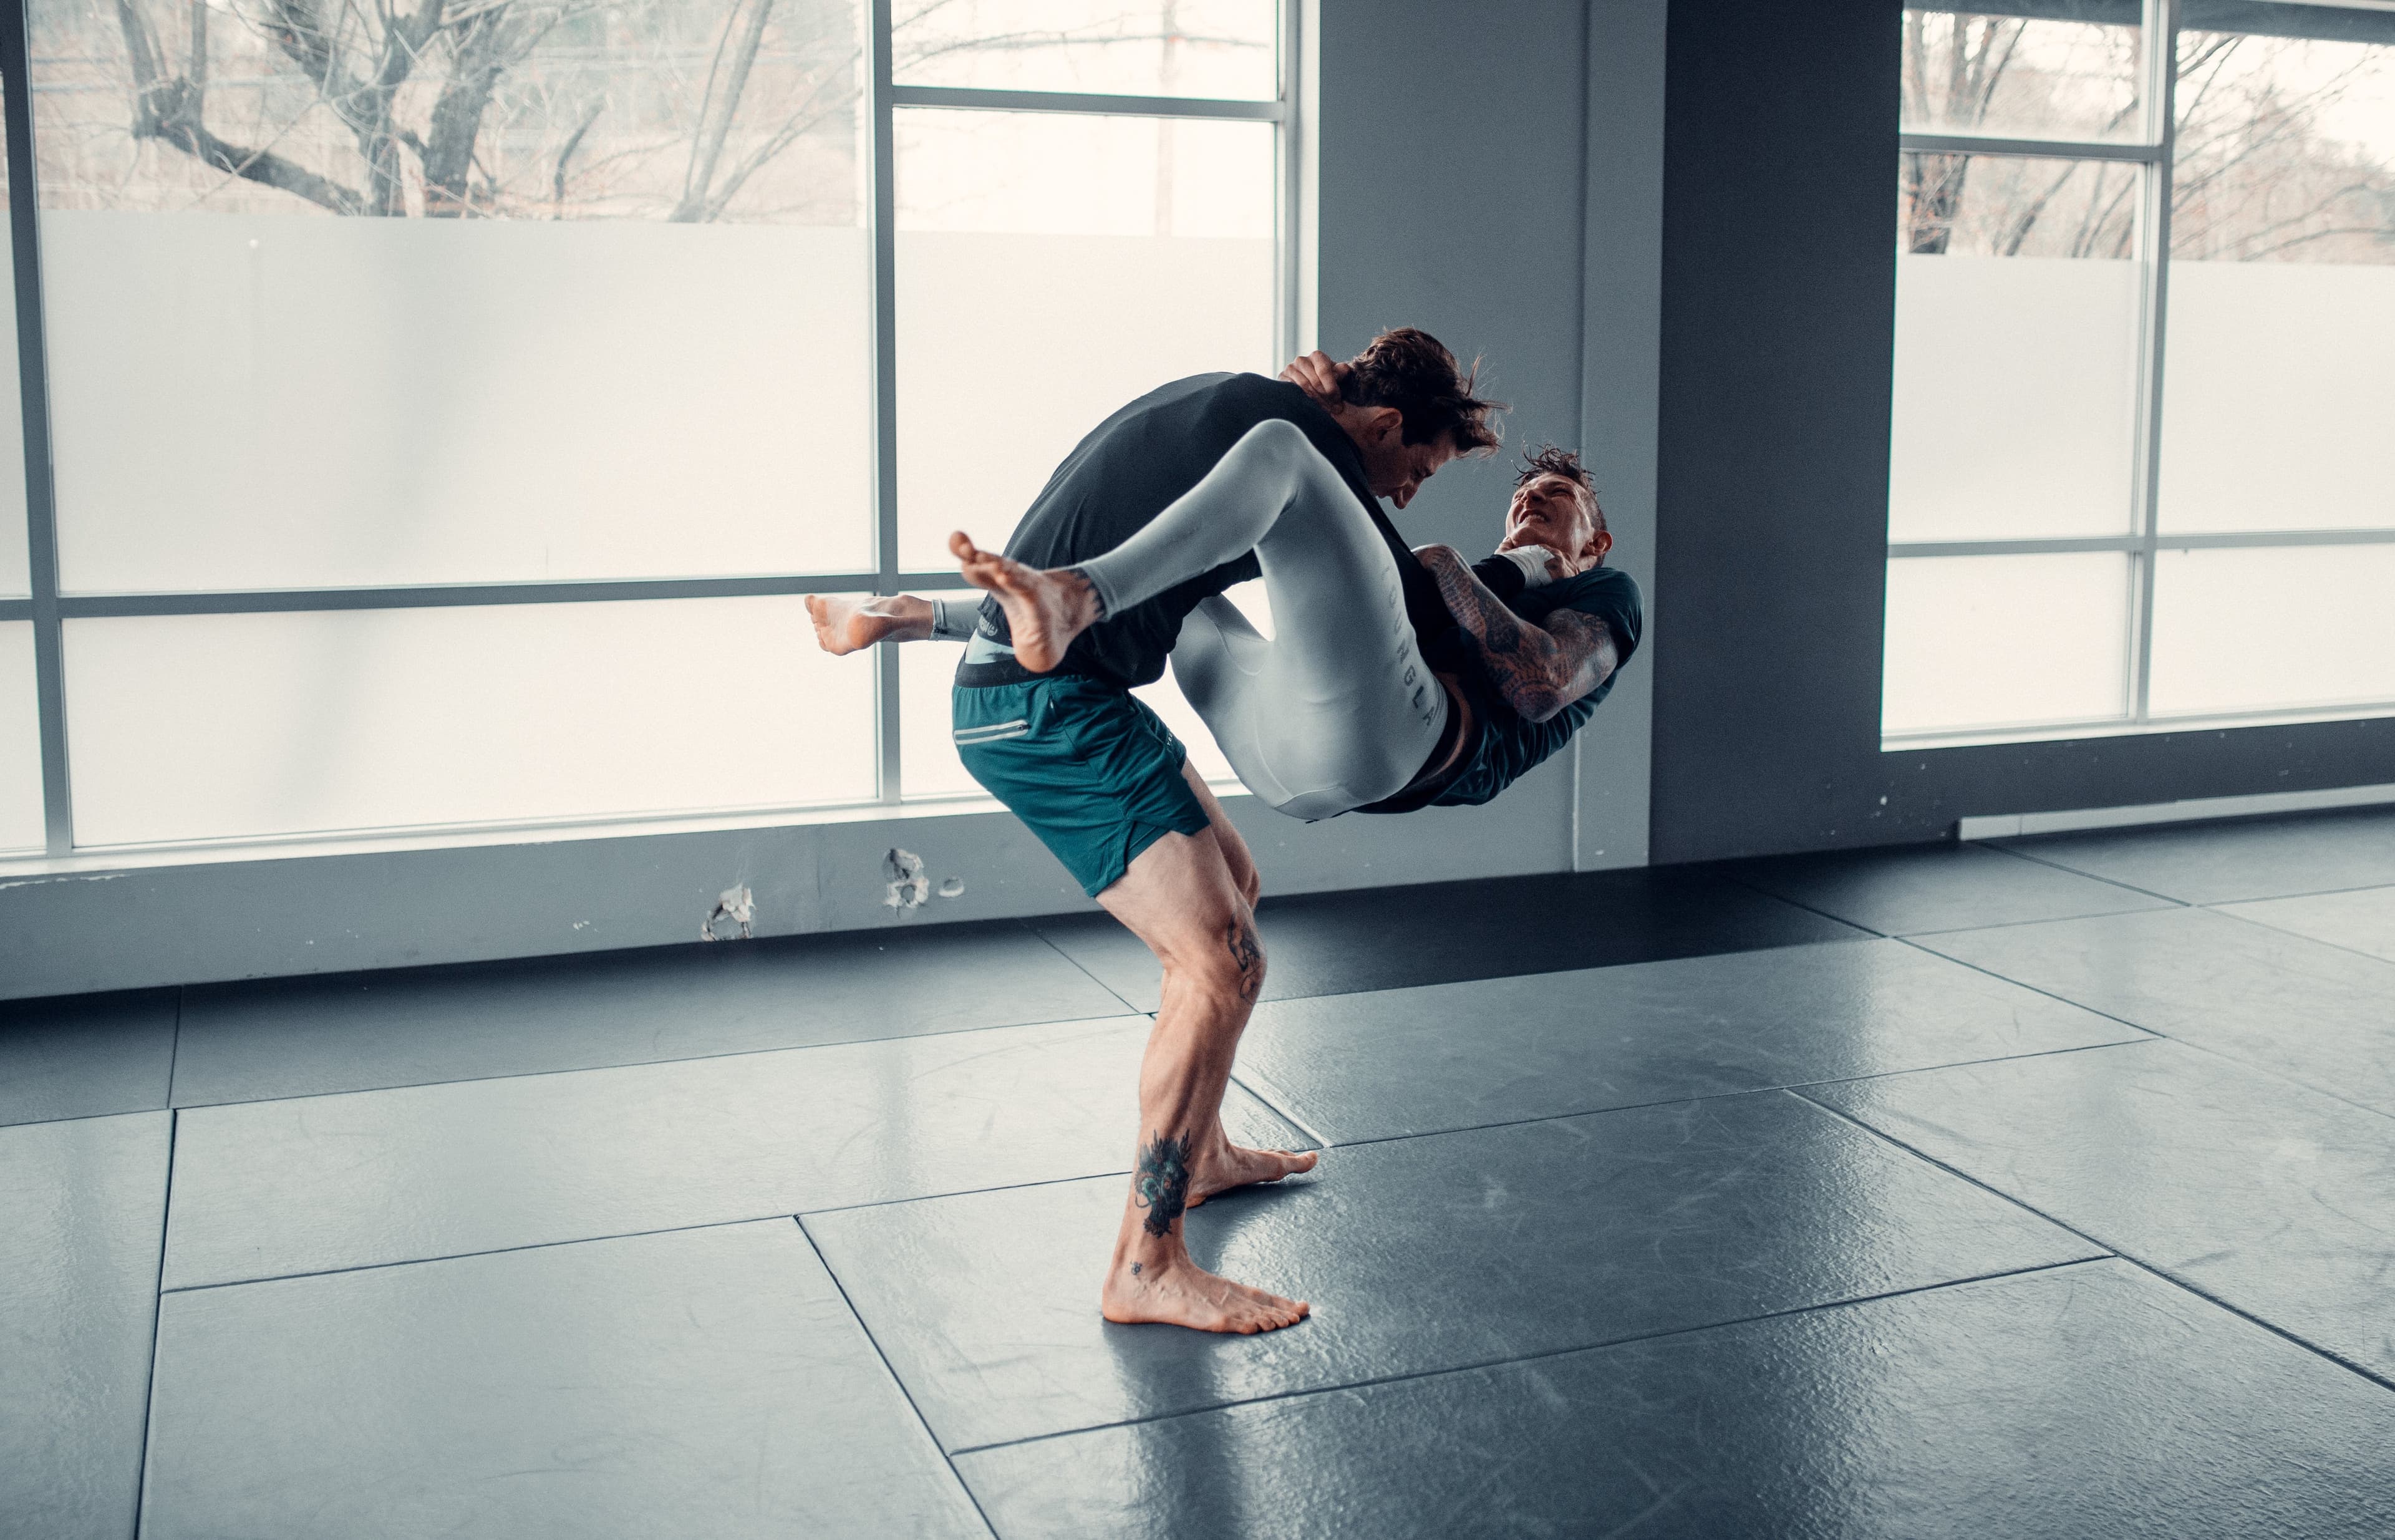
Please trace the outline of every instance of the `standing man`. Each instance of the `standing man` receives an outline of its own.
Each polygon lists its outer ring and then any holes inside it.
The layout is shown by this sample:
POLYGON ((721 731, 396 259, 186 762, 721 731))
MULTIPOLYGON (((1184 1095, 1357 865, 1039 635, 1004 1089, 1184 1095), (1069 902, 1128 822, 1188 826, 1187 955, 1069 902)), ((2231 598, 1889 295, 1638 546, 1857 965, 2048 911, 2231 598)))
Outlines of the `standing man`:
MULTIPOLYGON (((954 736, 967 770, 1034 830, 1097 901, 1146 944, 1163 966, 1162 1003, 1141 1069, 1135 1170, 1100 1298, 1105 1318, 1245 1334, 1277 1329, 1303 1320, 1308 1306, 1200 1269, 1183 1243, 1183 1211, 1222 1191, 1312 1169, 1316 1156, 1232 1146, 1219 1117, 1234 1058, 1265 973, 1253 921, 1260 882, 1248 849, 1168 728, 1128 692, 1160 677, 1185 618, 1200 602, 1262 571, 1252 551, 1111 614, 1086 579, 1044 589, 1071 644, 1054 657, 1032 636, 1019 657, 1004 609, 995 597, 982 602, 955 684, 954 736)), ((1414 558, 1377 504, 1383 496, 1401 508, 1449 459, 1494 448, 1496 404, 1475 394, 1475 379, 1436 339, 1408 327, 1381 335, 1340 375, 1338 399, 1319 405, 1299 387, 1250 375, 1204 375, 1165 385, 1110 417, 1065 458, 1007 544, 1006 558, 1029 569, 1068 569, 1115 549, 1198 484, 1259 423, 1290 423, 1344 481, 1381 537, 1386 585, 1403 598, 1404 633, 1358 635, 1356 645, 1409 654, 1454 624, 1430 573, 1414 558)), ((820 633, 835 651, 893 633, 881 602, 849 609, 811 599, 820 633)), ((1446 698, 1434 687, 1427 698, 1426 760, 1396 768, 1377 795, 1389 795, 1453 751, 1446 698)))

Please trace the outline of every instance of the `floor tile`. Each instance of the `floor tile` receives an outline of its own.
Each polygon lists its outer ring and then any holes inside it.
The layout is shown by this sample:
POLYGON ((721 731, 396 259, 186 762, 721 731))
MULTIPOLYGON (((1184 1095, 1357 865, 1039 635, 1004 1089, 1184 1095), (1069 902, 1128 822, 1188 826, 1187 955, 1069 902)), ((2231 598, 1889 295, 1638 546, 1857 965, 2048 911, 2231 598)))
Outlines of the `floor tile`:
POLYGON ((395 1535, 521 1537, 986 1535, 986 1528, 794 1223, 784 1220, 166 1295, 163 1308, 144 1533, 152 1540, 395 1535))
POLYGON ((2176 910, 1950 934, 1921 938, 1924 947, 2137 1025, 2296 1078, 2395 1115, 2395 964, 2212 911, 2176 910))
POLYGON ((31 1000, 0 1004, 0 1125, 161 1109, 166 1107, 176 1036, 177 991, 168 989, 31 1000))
POLYGON ((170 1142, 170 1114, 154 1112, 0 1129, 0 1533, 33 1540, 121 1539, 134 1533, 170 1142))
POLYGON ((2002 845, 2060 866, 2190 903, 2209 904, 2395 883, 2395 808, 2371 808, 2233 821, 2034 837, 1999 842, 2002 845))
MULTIPOLYGON (((1133 1087, 1149 1025, 1143 1017, 1116 1018, 184 1110, 181 1116, 166 1277, 177 1287, 404 1261, 1128 1170, 1137 1132, 1133 1087)), ((1241 1091, 1233 1093, 1224 1117, 1242 1142, 1288 1146, 1301 1136, 1241 1091)))
POLYGON ((2174 1042, 2151 1043, 1880 1078, 1806 1093, 2131 1256, 2382 1375, 2395 1376, 2395 1122, 2174 1042))
MULTIPOLYGON (((1711 873, 1669 869, 1545 875, 1265 899, 1258 919, 1269 966, 1262 999, 1282 1000, 1857 938, 1861 932, 1711 873)), ((1155 957, 1108 915, 1083 915, 1032 922, 1039 931, 1139 1010, 1158 1009, 1159 976, 1155 957)))
POLYGON ((2395 1395, 2119 1262, 2099 1262, 1520 1363, 1257 1404, 969 1454, 957 1464, 1003 1536, 1134 1538, 1205 1534, 1293 1540, 1327 1535, 1840 1536, 1842 1540, 2375 1540, 2395 1530, 2395 1395))
POLYGON ((1886 935, 1900 935, 2168 907, 2170 901, 1979 843, 1945 843, 1741 861, 1716 870, 1763 891, 1886 935))
POLYGON ((1260 1008, 1242 1045, 1237 1074, 1245 1083, 1334 1144, 2144 1038, 2137 1029, 1892 940, 1808 947, 1268 1003, 1260 1008))
POLYGON ((2222 906, 2221 912, 2395 962, 2395 885, 2222 906))
POLYGON ((1102 1321, 1095 1296, 1123 1198, 1118 1182, 1081 1182, 807 1216, 807 1228, 933 1430, 950 1451, 1212 1405, 1567 1348, 2096 1255, 2096 1248, 1784 1093, 1769 1094, 1333 1149, 1312 1179, 1217 1198, 1192 1214, 1187 1228, 1198 1261, 1229 1276, 1310 1301, 1315 1316, 1290 1330, 1243 1339, 1102 1321))
POLYGON ((1120 1014, 1124 1005, 1022 926, 1010 923, 874 932, 194 988, 188 989, 175 1091, 178 1105, 200 1105, 587 1068, 1120 1014))

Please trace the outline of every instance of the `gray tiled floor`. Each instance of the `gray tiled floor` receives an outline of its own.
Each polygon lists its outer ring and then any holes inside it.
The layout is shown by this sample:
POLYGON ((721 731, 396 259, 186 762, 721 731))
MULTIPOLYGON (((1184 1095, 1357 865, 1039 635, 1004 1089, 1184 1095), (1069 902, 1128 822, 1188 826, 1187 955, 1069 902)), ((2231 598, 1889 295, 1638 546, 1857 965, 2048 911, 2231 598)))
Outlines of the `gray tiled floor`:
POLYGON ((272 1540, 383 1534, 483 1536, 973 1536, 988 1533, 795 1224, 787 1219, 179 1294, 164 1301, 144 1533, 158 1540, 230 1535, 272 1540))
POLYGON ((200 987, 188 989, 175 1077, 175 1104, 192 1106, 669 1060, 731 1053, 1121 1015, 1123 1002, 1022 927, 971 926, 951 936, 915 931, 708 947, 385 974, 200 987))
POLYGON ((1154 966, 1102 922, 981 926, 174 991, 131 1002, 35 1002, 1 1018, 0 1170, 0 1535, 129 1535, 140 1490, 150 1535, 959 1533, 1249 1534, 2355 1535, 2395 1534, 2395 1345, 2385 1303, 2395 1267, 2394 816, 2355 816, 1708 869, 1540 878, 1292 900, 1262 917, 1274 968, 1225 1116, 1244 1140, 1330 1145, 1316 1175, 1196 1210, 1189 1232, 1200 1259, 1313 1301, 1309 1321, 1252 1340, 1102 1323, 1093 1298, 1120 1201, 1154 966))
POLYGON ((1781 1092, 1334 1148, 1314 1179, 1290 1189, 1214 1201, 1192 1223, 1202 1265, 1310 1302, 1316 1314, 1302 1329, 1232 1340, 1107 1327, 1092 1309, 1122 1192, 1114 1181, 1052 1186, 809 1217, 806 1224, 937 1435, 953 1450, 1289 1392, 1520 1357, 2097 1255, 2100 1249, 1916 1161, 1781 1092), (983 1286, 989 1268, 1011 1280, 1003 1292, 983 1286))
POLYGON ((2221 912, 2395 962, 2395 885, 2220 906, 2221 912))
POLYGON ((164 1213, 170 1117, 163 1111, 0 1129, 0 1534, 33 1540, 74 1540, 130 1533, 139 1483, 164 1213))
MULTIPOLYGON (((1139 1017, 1069 1023, 184 1110, 176 1152, 176 1212, 168 1234, 166 1283, 174 1288, 458 1255, 1129 1170, 1138 1131, 1129 1097, 1149 1024, 1139 1017)), ((1303 1137, 1242 1094, 1226 1104, 1226 1122, 1250 1142, 1288 1148, 1303 1137)))
MULTIPOLYGON (((1269 962, 1262 999, 1276 1001, 1857 938, 1868 934, 1714 872, 1664 869, 1540 876, 1502 882, 1473 882, 1374 893, 1266 897, 1258 918, 1269 962)), ((1156 962, 1135 937, 1103 915, 1078 915, 1034 923, 1042 936, 1138 1010, 1154 1012, 1159 1001, 1156 962)))
POLYGON ((1241 1053, 1241 1080, 1333 1142, 1371 1139, 2141 1039, 2137 1029, 1893 940, 1684 960, 1264 1004, 1259 1008, 1241 1053))
POLYGON ((2174 1042, 2156 1042, 1881 1078, 1806 1092, 1939 1162, 2015 1197, 2106 1245, 2392 1380, 2395 1370, 2395 1122, 2174 1042))
POLYGON ((957 1463, 1002 1534, 1119 1540, 1203 1534, 1303 1540, 1327 1535, 1838 1536, 1840 1540, 2381 1540, 2395 1520, 2385 1462, 2395 1442, 2395 1396, 2118 1262, 2100 1262, 1470 1372, 1281 1400, 971 1454, 957 1463))
POLYGON ((2086 1005, 2147 1029, 2179 1039, 2295 1078, 2321 1089, 2395 1114, 2395 963, 2206 909, 2181 909, 1953 933, 1921 938, 1921 945, 1994 974, 2086 1005))
POLYGON ((33 1001, 0 1005, 0 1125, 159 1109, 167 1106, 177 1032, 177 993, 171 989, 33 1001))
POLYGON ((1989 845, 1948 844, 1741 862, 1723 869, 1739 882, 1855 924, 1888 935, 1906 935, 2169 907, 2172 901, 1989 845))
POLYGON ((2062 867, 2188 903, 2213 904, 2395 883, 2395 807, 2260 819, 2037 837, 1999 842, 2002 846, 2062 867))

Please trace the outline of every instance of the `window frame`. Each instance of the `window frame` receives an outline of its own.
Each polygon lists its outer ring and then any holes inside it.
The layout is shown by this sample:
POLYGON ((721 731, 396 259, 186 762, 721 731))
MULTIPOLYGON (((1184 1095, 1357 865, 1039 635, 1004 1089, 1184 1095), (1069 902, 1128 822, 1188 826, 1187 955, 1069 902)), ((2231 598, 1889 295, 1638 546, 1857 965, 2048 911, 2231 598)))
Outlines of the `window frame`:
MULTIPOLYGON (((1277 93, 1269 100, 900 86, 893 81, 893 0, 866 0, 865 134, 869 188, 865 214, 871 264, 873 485, 874 569, 861 572, 777 574, 739 578, 509 582, 191 592, 60 594, 46 345, 27 0, 0 0, 0 95, 4 95, 9 213, 26 482, 29 598, 0 597, 0 621, 33 622, 46 845, 0 858, 59 858, 85 853, 354 842, 354 832, 179 841, 135 846, 77 846, 73 832, 61 629, 69 619, 797 595, 810 592, 953 591, 966 587, 957 571, 902 571, 898 563, 894 112, 901 107, 1270 123, 1274 126, 1274 337, 1280 356, 1295 352, 1301 331, 1300 0, 1278 0, 1275 26, 1277 93)), ((610 821, 643 826, 719 822, 731 816, 779 824, 967 800, 953 795, 903 798, 899 655, 893 642, 875 648, 875 795, 869 802, 814 803, 785 810, 636 814, 610 821)), ((588 827, 589 818, 562 816, 488 825, 410 828, 400 836, 415 843, 444 834, 588 827)))
MULTIPOLYGON (((2167 329, 2174 164, 2177 124, 2175 92, 2183 0, 2142 0, 2140 25, 2146 38, 2142 134, 2134 141, 2098 141, 1899 130, 1899 155, 1921 153, 2133 163, 2143 168, 2139 204, 2140 284, 2130 533, 2117 536, 1886 542, 1886 560, 2118 551, 2130 557, 2124 714, 2116 718, 1881 733, 1882 750, 2043 741, 2283 723, 2340 721, 2395 714, 2395 699, 2323 708, 2158 714, 2150 707, 2152 615, 2157 558, 2163 551, 2395 543, 2395 527, 2163 534, 2160 530, 2164 354, 2167 329)), ((1968 11, 1968 0, 1918 7, 1968 11)))

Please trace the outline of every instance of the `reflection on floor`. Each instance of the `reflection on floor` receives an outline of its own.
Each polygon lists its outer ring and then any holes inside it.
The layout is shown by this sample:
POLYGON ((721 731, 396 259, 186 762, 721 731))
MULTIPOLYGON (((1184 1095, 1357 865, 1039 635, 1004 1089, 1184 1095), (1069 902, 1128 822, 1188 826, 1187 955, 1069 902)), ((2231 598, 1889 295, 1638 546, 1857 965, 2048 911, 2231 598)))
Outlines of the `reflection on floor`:
POLYGON ((1188 1225, 1201 1261, 1313 1302, 1308 1323, 1253 1340, 1105 1325, 1093 1299, 1132 1141, 1131 1084, 1155 989, 1151 964, 1116 931, 1081 919, 179 990, 5 1007, 0 1031, 0 1535, 2390 1535, 2395 1523, 2395 812, 1295 899, 1264 915, 1272 971, 1226 1110, 1237 1138, 1327 1149, 1313 1177, 1211 1202, 1188 1225))

